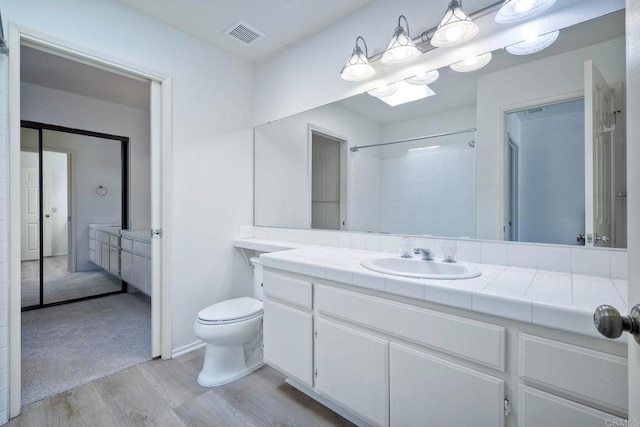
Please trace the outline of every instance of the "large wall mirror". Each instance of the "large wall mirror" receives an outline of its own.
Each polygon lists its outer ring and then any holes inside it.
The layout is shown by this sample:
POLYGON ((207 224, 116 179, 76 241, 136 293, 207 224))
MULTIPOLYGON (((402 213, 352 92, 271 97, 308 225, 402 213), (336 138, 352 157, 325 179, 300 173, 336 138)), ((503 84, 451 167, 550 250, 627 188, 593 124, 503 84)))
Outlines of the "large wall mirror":
MULTIPOLYGON (((439 69, 439 78, 427 86, 434 92, 425 98, 392 106, 368 92, 255 128, 255 183, 254 222, 256 226, 324 229, 473 238, 491 238, 527 242, 626 247, 626 187, 624 125, 625 41, 625 10, 560 29, 557 40, 541 52, 519 56, 502 49, 492 52, 491 63, 473 72, 457 72, 448 67, 439 69), (483 175, 489 171, 500 170, 499 197, 487 197, 483 175), (485 222, 491 222, 492 233, 487 233, 485 222), (500 149, 486 149, 499 141, 500 149)), ((407 81, 397 82, 398 89, 407 81)))

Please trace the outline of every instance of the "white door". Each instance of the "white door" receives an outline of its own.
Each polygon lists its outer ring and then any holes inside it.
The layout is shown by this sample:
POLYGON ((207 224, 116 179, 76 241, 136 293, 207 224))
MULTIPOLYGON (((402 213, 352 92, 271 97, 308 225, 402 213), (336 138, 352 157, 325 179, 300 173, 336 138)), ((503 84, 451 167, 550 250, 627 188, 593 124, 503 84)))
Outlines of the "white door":
POLYGON ((593 62, 590 60, 585 62, 584 70, 585 82, 585 218, 586 236, 594 236, 591 243, 587 238, 587 246, 610 247, 613 235, 612 220, 613 198, 612 179, 612 136, 615 129, 613 117, 612 90, 593 62))
POLYGON ((39 174, 37 168, 22 167, 21 170, 21 256, 21 261, 35 260, 39 259, 39 174))
MULTIPOLYGON (((640 120, 636 119, 640 116, 640 2, 633 0, 626 0, 626 68, 627 72, 626 91, 626 101, 627 117, 633 118, 627 121, 627 187, 628 195, 627 202, 628 216, 629 220, 627 226, 629 267, 628 296, 628 308, 640 303, 640 238, 640 174, 640 120)), ((628 373, 629 395, 629 417, 636 425, 640 425, 640 347, 630 335, 628 341, 628 358, 629 368, 628 373)))

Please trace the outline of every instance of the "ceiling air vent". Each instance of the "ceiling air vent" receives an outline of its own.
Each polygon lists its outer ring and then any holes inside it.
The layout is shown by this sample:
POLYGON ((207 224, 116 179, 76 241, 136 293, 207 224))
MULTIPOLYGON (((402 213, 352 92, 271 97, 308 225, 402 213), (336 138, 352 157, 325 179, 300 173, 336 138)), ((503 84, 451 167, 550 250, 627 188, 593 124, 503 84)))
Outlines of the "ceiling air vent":
POLYGON ((225 34, 234 39, 248 46, 256 42, 265 36, 265 34, 253 27, 242 21, 239 21, 234 24, 225 30, 225 34))

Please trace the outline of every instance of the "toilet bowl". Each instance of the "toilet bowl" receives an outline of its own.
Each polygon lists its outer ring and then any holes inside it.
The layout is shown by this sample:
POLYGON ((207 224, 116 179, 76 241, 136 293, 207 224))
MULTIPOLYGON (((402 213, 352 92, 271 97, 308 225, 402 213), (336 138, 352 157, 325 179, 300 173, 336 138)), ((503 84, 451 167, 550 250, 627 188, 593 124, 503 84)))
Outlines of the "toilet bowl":
POLYGON ((197 380, 200 385, 207 387, 219 386, 243 377, 263 365, 262 356, 262 320, 263 316, 262 267, 258 258, 254 256, 251 260, 254 267, 254 294, 256 298, 244 297, 223 301, 207 307, 199 312, 194 325, 194 333, 201 340, 205 342, 205 356, 203 366, 197 380))

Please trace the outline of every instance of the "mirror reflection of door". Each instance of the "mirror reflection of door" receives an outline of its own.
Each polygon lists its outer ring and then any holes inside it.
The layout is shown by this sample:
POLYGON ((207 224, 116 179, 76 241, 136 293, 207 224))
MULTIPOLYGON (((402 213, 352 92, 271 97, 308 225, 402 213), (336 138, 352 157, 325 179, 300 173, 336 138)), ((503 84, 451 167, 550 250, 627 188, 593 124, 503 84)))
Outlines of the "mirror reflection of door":
POLYGON ((341 197, 344 178, 341 177, 342 163, 341 157, 342 145, 346 142, 312 131, 311 138, 311 184, 312 209, 311 228, 318 229, 341 230, 341 197))
POLYGON ((516 241, 574 245, 578 244, 577 235, 585 231, 584 138, 584 99, 575 99, 570 101, 538 106, 507 114, 507 132, 509 136, 508 177, 509 189, 507 193, 509 217, 506 226, 512 225, 506 232, 509 240, 516 241))

